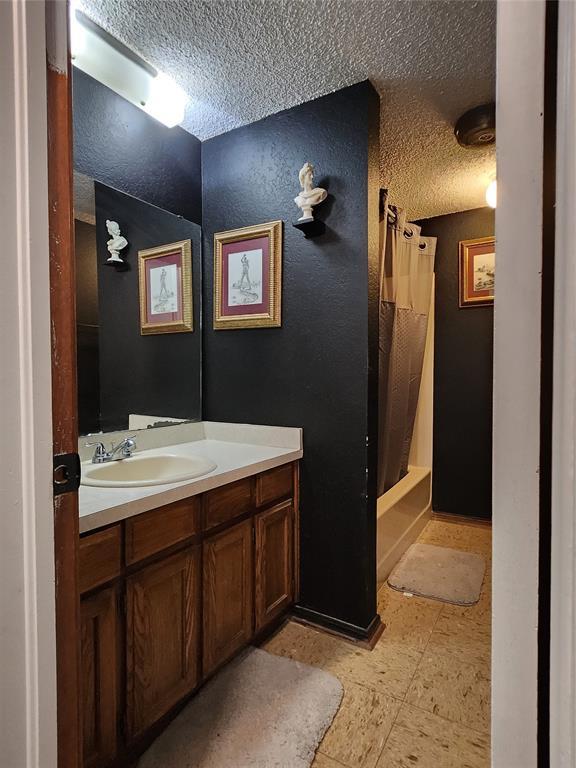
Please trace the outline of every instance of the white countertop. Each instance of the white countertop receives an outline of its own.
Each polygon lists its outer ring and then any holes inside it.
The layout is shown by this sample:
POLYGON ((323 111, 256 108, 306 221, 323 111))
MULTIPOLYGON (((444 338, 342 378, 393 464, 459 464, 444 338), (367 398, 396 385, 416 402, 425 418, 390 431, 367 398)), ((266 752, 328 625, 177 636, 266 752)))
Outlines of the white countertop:
MULTIPOLYGON (((302 455, 302 430, 295 428, 259 427, 255 425, 228 425, 205 422, 194 426, 194 436, 187 442, 178 442, 145 450, 147 455, 161 454, 168 450, 173 455, 199 454, 213 461, 217 466, 213 471, 196 478, 177 483, 141 487, 117 488, 80 486, 79 496, 80 532, 85 532, 212 489, 257 473, 300 459, 302 455)), ((141 433, 136 433, 137 444, 141 433)), ((170 428, 169 438, 174 428, 170 428)), ((135 456, 144 452, 137 451, 135 456)))

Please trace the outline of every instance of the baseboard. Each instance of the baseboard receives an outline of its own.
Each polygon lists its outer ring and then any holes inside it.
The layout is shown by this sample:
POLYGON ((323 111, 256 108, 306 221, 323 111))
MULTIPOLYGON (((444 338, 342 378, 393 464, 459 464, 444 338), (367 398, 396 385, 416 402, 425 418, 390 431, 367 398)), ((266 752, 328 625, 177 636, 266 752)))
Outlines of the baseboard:
POLYGON ((372 649, 382 634, 385 627, 382 623, 378 614, 373 619, 367 629, 301 606, 293 606, 292 618, 297 622, 334 635, 340 638, 363 646, 372 649))
POLYGON ((488 519, 484 518, 453 514, 440 511, 432 511, 432 520, 462 525, 473 525, 481 527, 492 527, 492 521, 488 519))

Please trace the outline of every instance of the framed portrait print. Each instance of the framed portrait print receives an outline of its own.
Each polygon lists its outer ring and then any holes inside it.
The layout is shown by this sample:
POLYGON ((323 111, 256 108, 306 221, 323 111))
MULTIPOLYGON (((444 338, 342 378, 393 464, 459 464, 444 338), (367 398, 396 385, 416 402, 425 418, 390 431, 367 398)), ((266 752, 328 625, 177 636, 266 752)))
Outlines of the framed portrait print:
POLYGON ((282 221, 276 221, 214 234, 214 328, 220 330, 227 329, 277 327, 281 326, 281 281, 282 221))
POLYGON ((459 242, 459 282, 460 294, 459 307, 479 306, 492 304, 494 300, 495 272, 495 237, 489 237, 459 242))
POLYGON ((193 331, 192 297, 191 241, 186 240, 138 251, 139 277, 140 321, 142 335, 193 331))

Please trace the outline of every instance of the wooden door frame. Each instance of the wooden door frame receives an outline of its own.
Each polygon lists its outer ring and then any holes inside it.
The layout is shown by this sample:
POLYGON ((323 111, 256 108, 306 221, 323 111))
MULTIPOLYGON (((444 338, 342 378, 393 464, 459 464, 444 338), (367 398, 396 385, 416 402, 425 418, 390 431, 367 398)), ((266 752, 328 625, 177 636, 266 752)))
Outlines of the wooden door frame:
MULTIPOLYGON (((68 3, 64 0, 46 0, 46 39, 48 174, 51 324, 52 358, 52 410, 54 455, 76 454, 78 449, 76 355, 75 261, 74 256, 72 90, 68 26, 68 3)), ((57 717, 58 768, 79 768, 82 762, 81 743, 80 634, 78 567, 79 522, 78 492, 72 491, 54 497, 54 543, 56 578, 55 606, 56 612, 57 717)))

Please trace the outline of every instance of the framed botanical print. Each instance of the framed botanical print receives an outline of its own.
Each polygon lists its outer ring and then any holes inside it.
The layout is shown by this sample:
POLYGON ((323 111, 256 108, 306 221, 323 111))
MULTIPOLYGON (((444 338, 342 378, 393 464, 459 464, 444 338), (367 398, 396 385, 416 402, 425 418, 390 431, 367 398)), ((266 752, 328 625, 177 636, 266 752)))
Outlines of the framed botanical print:
POLYGON ((281 277, 282 221, 275 221, 258 225, 214 234, 214 328, 220 330, 227 329, 277 327, 281 326, 281 277))
POLYGON ((193 331, 192 295, 191 241, 186 240, 138 251, 139 275, 140 321, 142 335, 193 331))
POLYGON ((459 242, 459 277, 460 297, 459 304, 461 308, 466 307, 486 305, 492 304, 494 300, 495 272, 495 237, 487 237, 459 242))

